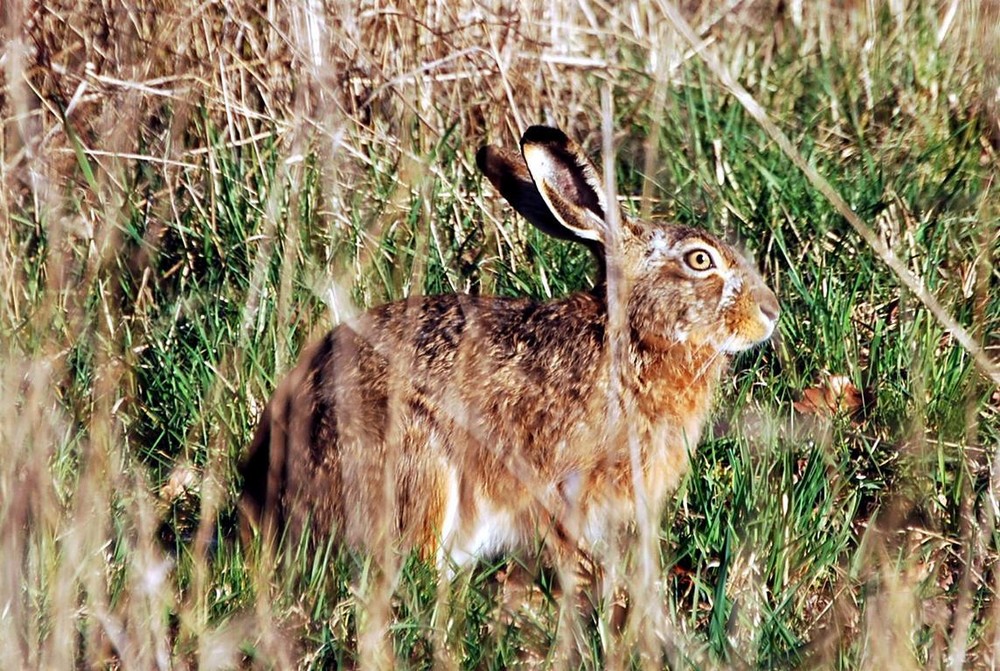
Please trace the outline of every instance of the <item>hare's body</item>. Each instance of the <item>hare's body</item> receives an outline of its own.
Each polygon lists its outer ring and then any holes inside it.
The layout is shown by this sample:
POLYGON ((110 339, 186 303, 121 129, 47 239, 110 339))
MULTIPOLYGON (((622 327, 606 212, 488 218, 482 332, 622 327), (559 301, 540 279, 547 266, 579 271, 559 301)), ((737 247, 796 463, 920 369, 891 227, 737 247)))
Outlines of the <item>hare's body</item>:
MULTIPOLYGON (((586 292, 553 302, 448 295, 393 303, 368 312, 355 323, 342 325, 311 347, 275 394, 255 443, 256 473, 283 474, 268 493, 266 482, 248 479, 248 493, 262 503, 270 493, 279 526, 286 520, 299 529, 308 514, 321 534, 338 533, 352 547, 371 547, 387 533, 426 551, 441 546, 455 562, 530 545, 546 528, 560 533, 567 510, 579 510, 584 542, 599 543, 613 519, 625 521, 633 516, 634 493, 627 431, 609 436, 609 403, 613 403, 604 299, 586 292), (271 451, 277 437, 281 453, 271 451)), ((628 427, 642 451, 647 491, 658 493, 655 510, 685 471, 688 452, 697 443, 714 387, 726 359, 710 351, 679 354, 634 343, 627 350, 634 369, 634 388, 622 390, 637 401, 628 427), (688 384, 697 375, 713 384, 688 384)))
MULTIPOLYGON (((334 536, 355 548, 375 549, 388 542, 435 557, 444 569, 481 557, 534 546, 540 538, 563 548, 596 549, 636 518, 638 504, 646 507, 644 518, 654 520, 687 468, 688 456, 697 443, 728 355, 769 337, 777 314, 777 301, 750 266, 723 243, 703 232, 681 227, 648 227, 625 220, 620 245, 607 261, 619 284, 549 302, 456 295, 417 298, 381 306, 336 329, 310 348, 270 401, 244 468, 243 512, 270 535, 287 527, 299 533, 308 522, 314 534, 334 536), (611 328, 606 291, 622 297, 623 326, 611 328)), ((544 231, 585 242, 598 254, 605 248, 603 196, 592 167, 560 132, 535 126, 521 142, 526 166, 496 149, 480 153, 480 165, 511 203, 544 231)))

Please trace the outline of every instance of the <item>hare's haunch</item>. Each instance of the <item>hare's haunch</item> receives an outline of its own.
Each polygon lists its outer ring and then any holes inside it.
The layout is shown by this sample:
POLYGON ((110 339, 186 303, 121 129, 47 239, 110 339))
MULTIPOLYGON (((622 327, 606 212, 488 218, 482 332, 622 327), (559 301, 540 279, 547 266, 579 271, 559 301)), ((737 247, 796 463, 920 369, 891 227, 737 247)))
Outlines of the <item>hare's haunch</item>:
POLYGON ((594 289, 549 302, 459 295, 414 298, 378 307, 338 327, 308 349, 269 401, 242 470, 244 485, 240 508, 247 528, 260 529, 268 539, 285 530, 335 537, 353 548, 374 549, 393 542, 402 550, 417 549, 449 571, 488 555, 534 547, 540 537, 575 548, 596 549, 636 519, 638 500, 648 507, 644 519, 655 519, 687 468, 688 456, 697 444, 728 356, 769 339, 779 314, 778 301, 756 272, 732 247, 702 231, 684 227, 648 225, 620 215, 616 254, 606 251, 608 204, 597 171, 580 149, 559 130, 535 125, 523 135, 520 154, 485 146, 476 157, 480 168, 513 207, 544 233, 585 244, 598 258, 601 272, 614 267, 625 323, 620 334, 611 333, 604 280, 594 289), (633 477, 632 463, 640 464, 639 478, 633 477), (614 366, 611 351, 621 352, 614 366))

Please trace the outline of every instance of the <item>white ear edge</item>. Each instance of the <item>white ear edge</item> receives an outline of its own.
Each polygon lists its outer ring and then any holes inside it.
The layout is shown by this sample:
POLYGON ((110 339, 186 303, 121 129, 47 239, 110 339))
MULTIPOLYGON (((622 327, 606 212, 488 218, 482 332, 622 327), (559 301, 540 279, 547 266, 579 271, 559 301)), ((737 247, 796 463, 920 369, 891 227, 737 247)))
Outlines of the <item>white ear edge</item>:
MULTIPOLYGON (((582 239, 594 240, 604 243, 604 237, 594 230, 582 230, 574 229, 582 239)), ((599 227, 598 230, 603 230, 607 225, 605 221, 589 210, 585 210, 586 216, 593 221, 595 227, 599 227)))
MULTIPOLYGON (((603 237, 600 232, 606 227, 606 222, 591 210, 573 205, 594 223, 595 229, 582 229, 572 225, 560 215, 560 210, 551 199, 549 190, 559 192, 556 183, 546 177, 555 174, 560 168, 543 148, 527 144, 523 149, 523 158, 532 177, 536 182, 539 193, 552 213, 566 229, 572 231, 579 239, 603 242, 603 237)), ((603 187, 589 169, 581 168, 583 179, 595 194, 599 205, 604 212, 608 211, 603 187)))
POLYGON ((603 213, 608 213, 609 209, 606 199, 606 190, 595 166, 584 157, 580 166, 580 171, 584 180, 588 185, 596 197, 600 208, 603 213))

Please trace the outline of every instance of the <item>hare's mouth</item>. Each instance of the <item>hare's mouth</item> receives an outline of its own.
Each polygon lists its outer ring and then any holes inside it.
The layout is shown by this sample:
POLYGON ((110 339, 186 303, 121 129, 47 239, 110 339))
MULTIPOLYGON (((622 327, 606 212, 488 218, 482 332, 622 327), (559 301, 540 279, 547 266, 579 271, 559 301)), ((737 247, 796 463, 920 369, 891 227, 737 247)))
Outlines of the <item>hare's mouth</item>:
POLYGON ((773 334, 777 323, 777 315, 772 316, 764 313, 763 310, 758 310, 758 314, 747 320, 737 329, 730 333, 718 344, 719 350, 731 353, 738 353, 754 347, 769 340, 773 334))
POLYGON ((770 339, 773 334, 776 327, 777 320, 765 317, 762 321, 763 324, 762 335, 755 340, 754 344, 760 344, 770 339))

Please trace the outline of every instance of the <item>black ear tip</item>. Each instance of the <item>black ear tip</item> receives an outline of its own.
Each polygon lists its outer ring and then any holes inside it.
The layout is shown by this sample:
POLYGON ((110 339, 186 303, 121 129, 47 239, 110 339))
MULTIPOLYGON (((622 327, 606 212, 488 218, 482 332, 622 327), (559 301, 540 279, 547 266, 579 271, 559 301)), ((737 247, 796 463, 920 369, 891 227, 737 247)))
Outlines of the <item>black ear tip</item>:
POLYGON ((535 125, 528 128, 522 136, 521 141, 522 149, 525 145, 532 144, 552 144, 564 146, 568 144, 569 140, 565 133, 557 128, 540 125, 535 125))

